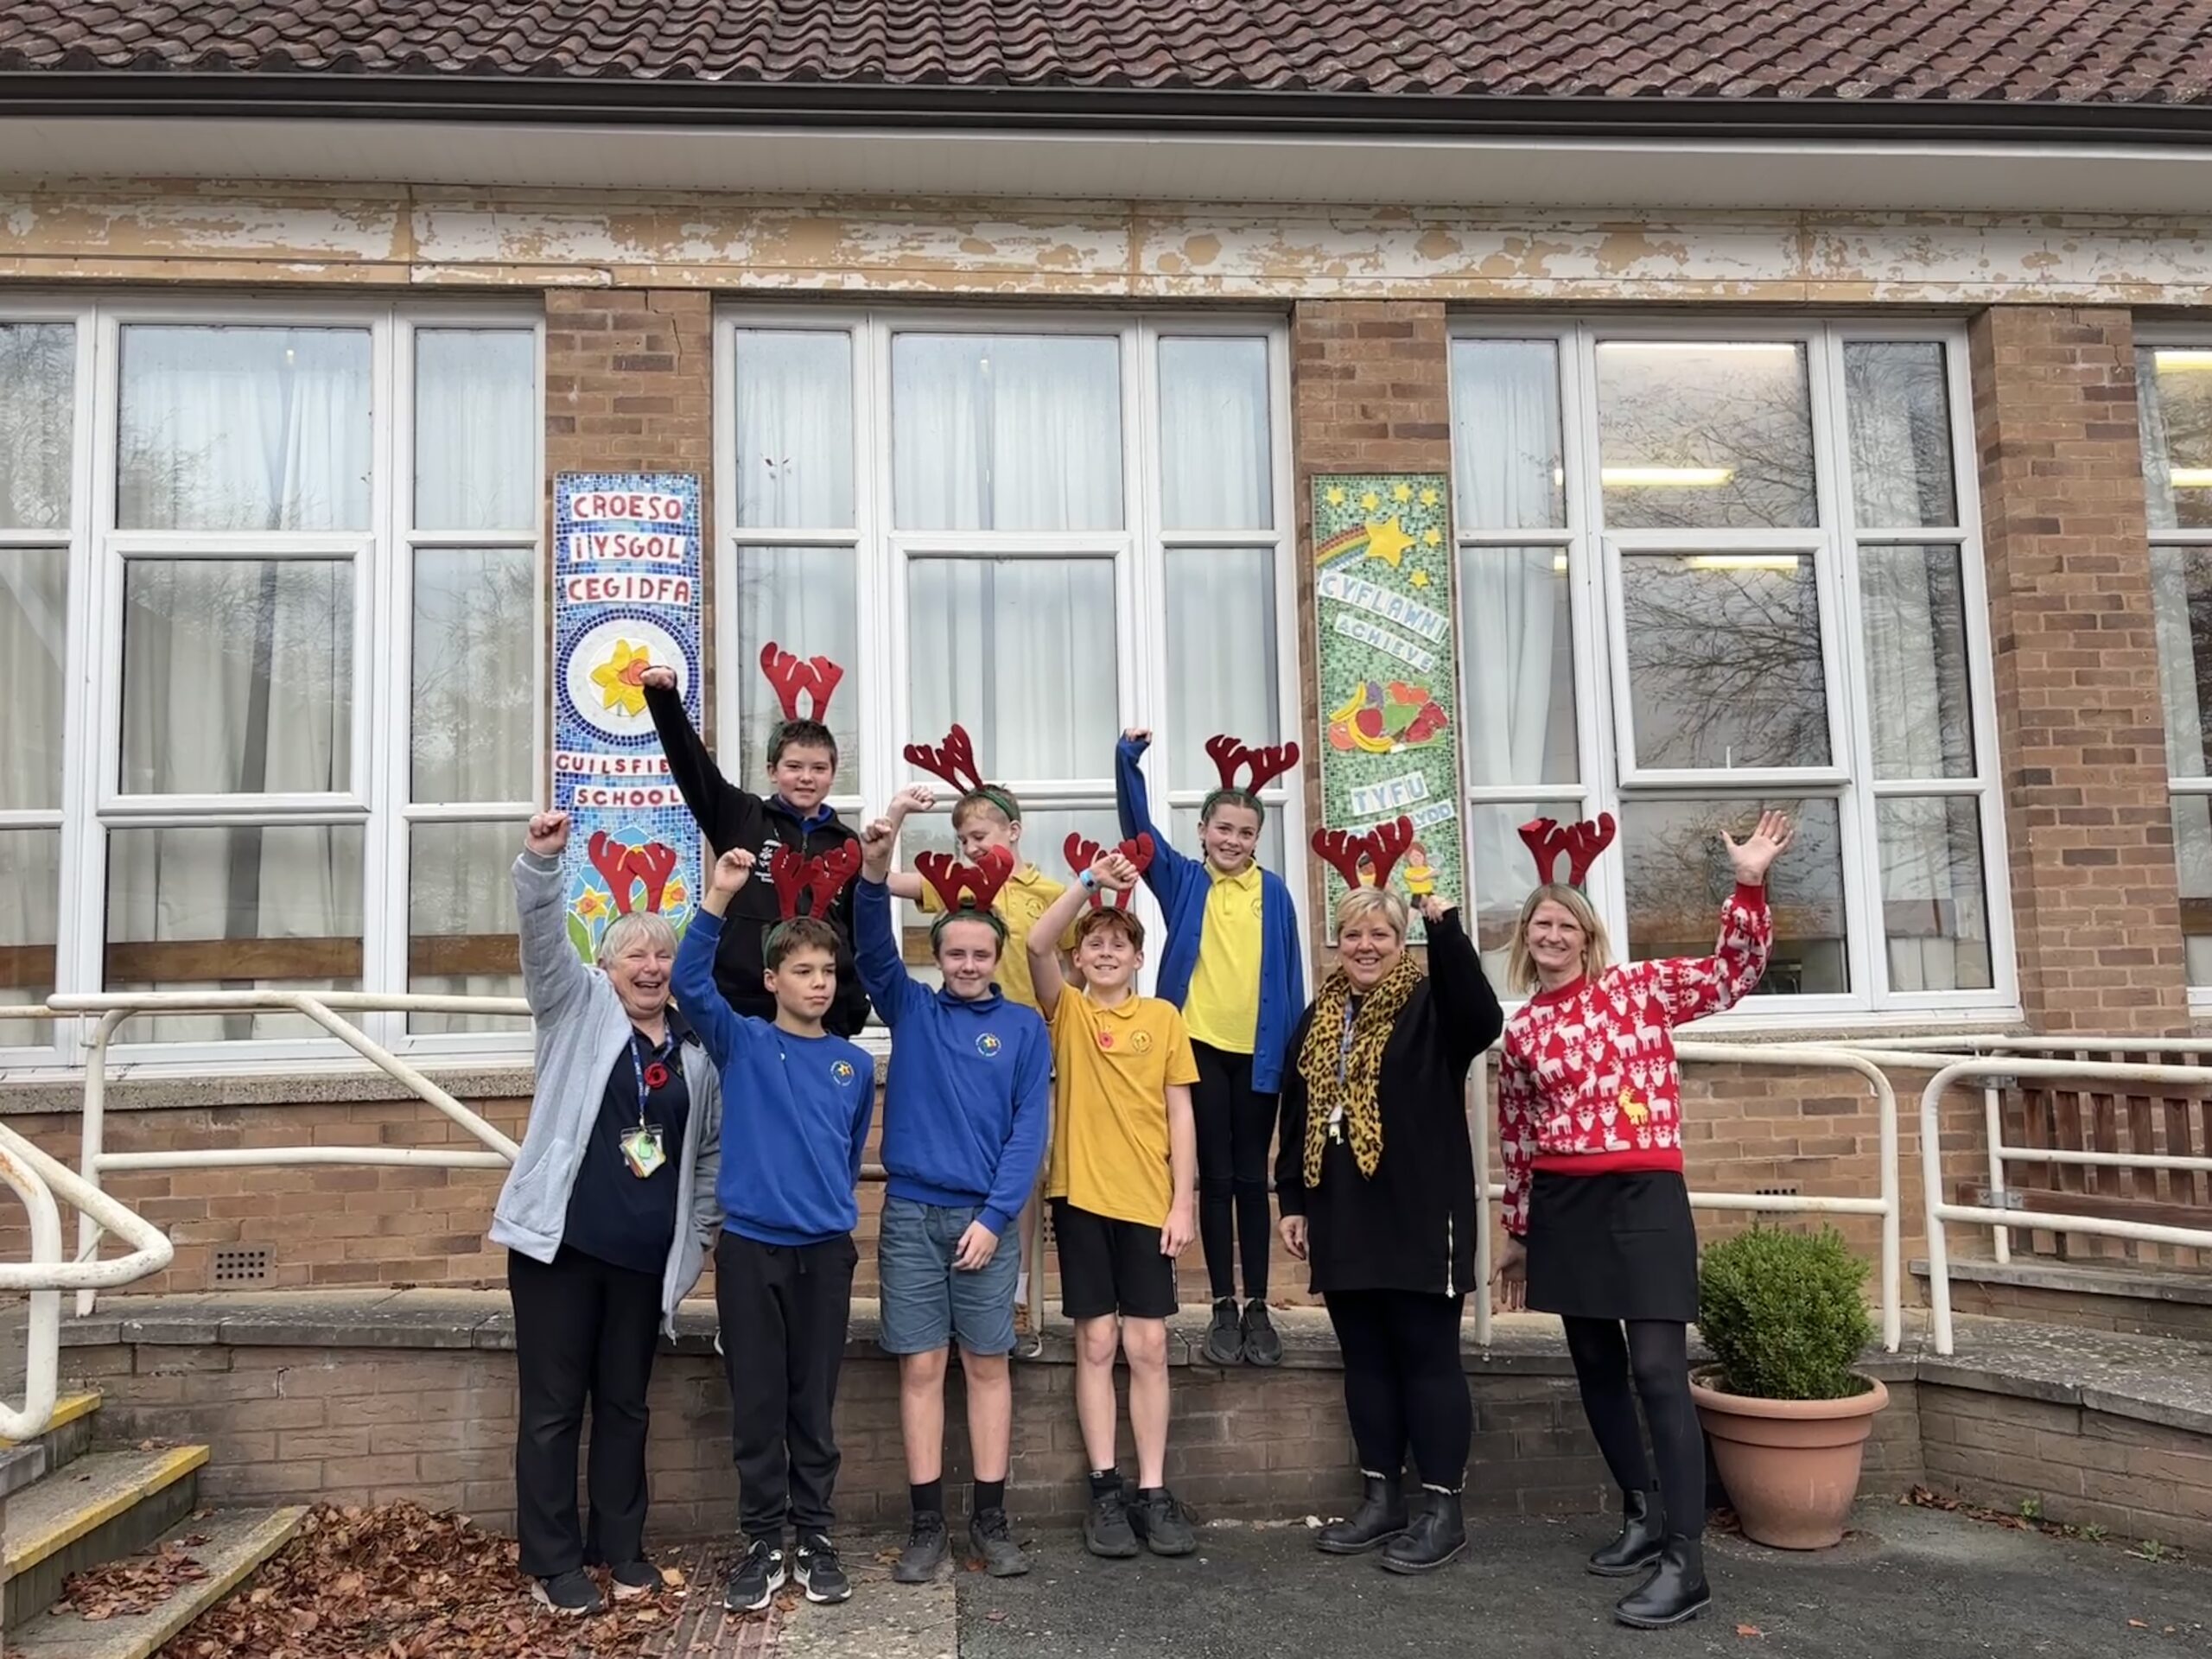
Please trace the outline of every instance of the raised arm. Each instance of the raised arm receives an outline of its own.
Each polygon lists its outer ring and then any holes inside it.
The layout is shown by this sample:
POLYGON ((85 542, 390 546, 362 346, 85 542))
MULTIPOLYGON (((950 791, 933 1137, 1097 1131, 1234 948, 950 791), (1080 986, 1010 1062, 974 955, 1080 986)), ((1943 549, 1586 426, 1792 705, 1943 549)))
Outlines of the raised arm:
POLYGON ((672 779, 694 817, 712 844, 748 797, 748 792, 729 781, 721 772, 683 709, 673 668, 659 666, 645 669, 639 683, 672 779))
POLYGON ((535 814, 527 825, 524 848, 512 869, 519 919, 518 938, 526 1001, 536 1019, 549 1020, 584 992, 589 972, 580 959, 568 935, 560 862, 569 836, 569 817, 564 810, 535 814))
POLYGON ((1738 885, 1722 908, 1715 952, 1707 958, 1671 958, 1644 965, 1650 986, 1670 1027, 1727 1009, 1754 989, 1765 971, 1773 943, 1773 920, 1764 884, 1770 868, 1794 838, 1794 827, 1784 814, 1766 811, 1753 833, 1740 844, 1722 832, 1738 885))
POLYGON ((862 985, 887 1027, 895 1027, 920 988, 906 969, 896 935, 891 895, 884 882, 898 836, 887 818, 869 823, 862 835, 863 864, 860 878, 852 887, 855 964, 862 985))
POLYGON ((1124 839, 1148 834, 1154 842, 1154 855, 1143 877, 1166 909, 1172 909, 1182 884, 1198 872, 1197 862, 1175 849, 1171 839, 1154 824, 1149 810, 1147 788, 1139 763, 1152 739, 1148 729, 1135 728, 1124 731, 1116 745, 1116 812, 1124 839))
MULTIPOLYGON (((928 786, 917 785, 901 789, 893 798, 885 815, 895 830, 902 829, 905 820, 914 811, 929 810, 934 803, 934 793, 928 786)), ((893 898, 920 903, 925 899, 926 887, 919 875, 911 871, 893 870, 887 874, 885 883, 893 898)))
POLYGON ((722 854, 709 872, 708 890, 680 944, 671 976, 677 1003, 699 1034, 715 1065, 725 1076, 760 1035, 757 1025, 735 1013, 715 985, 714 965, 728 906, 753 874, 755 859, 747 849, 734 849, 722 854))
POLYGON ((1427 929, 1431 996, 1436 1007, 1439 1028, 1455 1072, 1463 1077, 1477 1058, 1496 1040, 1504 1027, 1503 1012, 1487 978, 1474 945, 1463 929, 1459 907, 1431 895, 1420 902, 1427 929))
POLYGON ((1038 1007, 1049 1022, 1068 982, 1060 957, 1062 941, 1080 914, 1094 887, 1119 893, 1134 888, 1139 877, 1134 864, 1116 850, 1108 849, 1099 855, 1086 874, 1076 884, 1063 890, 1032 926, 1026 944, 1038 1007))

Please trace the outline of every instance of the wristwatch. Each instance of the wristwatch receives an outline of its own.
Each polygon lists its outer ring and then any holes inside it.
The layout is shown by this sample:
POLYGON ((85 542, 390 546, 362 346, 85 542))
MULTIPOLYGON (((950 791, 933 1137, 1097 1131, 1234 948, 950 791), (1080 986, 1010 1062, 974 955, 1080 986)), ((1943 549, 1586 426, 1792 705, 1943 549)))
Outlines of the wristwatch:
POLYGON ((1094 871, 1087 869, 1079 874, 1079 883, 1085 893, 1096 893, 1099 885, 1097 878, 1094 871))

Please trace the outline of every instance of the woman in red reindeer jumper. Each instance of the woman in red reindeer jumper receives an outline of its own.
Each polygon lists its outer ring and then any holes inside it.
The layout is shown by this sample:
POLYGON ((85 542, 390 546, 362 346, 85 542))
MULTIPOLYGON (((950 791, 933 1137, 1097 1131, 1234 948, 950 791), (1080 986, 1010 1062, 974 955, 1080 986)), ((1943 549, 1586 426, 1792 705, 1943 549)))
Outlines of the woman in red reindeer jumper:
POLYGON ((1787 817, 1769 811, 1741 844, 1722 834, 1735 876, 1713 955, 1611 966, 1605 931, 1579 886, 1614 834, 1611 817, 1564 829, 1545 819, 1522 828, 1542 882, 1523 906, 1508 965, 1511 988, 1529 999, 1505 1026, 1498 1091, 1508 1240, 1497 1268, 1499 1303, 1560 1314, 1592 1433, 1624 1498, 1620 1535, 1590 1557, 1590 1571, 1605 1576, 1650 1575, 1616 1606, 1621 1623, 1661 1628, 1692 1618, 1710 1602, 1701 1558, 1705 1484, 1704 1445, 1689 1392, 1686 1328, 1697 1316, 1696 1240, 1682 1171, 1680 1081, 1671 1033, 1675 1027, 1726 1008, 1752 990, 1764 972, 1773 937, 1764 878, 1794 834, 1787 817), (1640 1397, 1658 1465, 1656 1484, 1637 1422, 1640 1397), (1570 858, 1568 882, 1555 881, 1559 853, 1570 858))

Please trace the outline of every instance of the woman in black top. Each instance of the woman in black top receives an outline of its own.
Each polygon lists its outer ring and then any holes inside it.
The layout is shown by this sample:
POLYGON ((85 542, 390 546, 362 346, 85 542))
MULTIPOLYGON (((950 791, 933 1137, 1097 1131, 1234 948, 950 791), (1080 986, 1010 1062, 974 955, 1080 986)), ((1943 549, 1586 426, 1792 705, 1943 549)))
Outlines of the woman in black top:
POLYGON ((1503 1015, 1453 906, 1423 899, 1431 972, 1426 976, 1404 947, 1410 918, 1404 900, 1386 887, 1360 887, 1338 905, 1338 962, 1291 1039, 1296 1065, 1285 1075, 1276 1184, 1285 1246, 1312 1267, 1312 1289, 1323 1295, 1344 1357, 1346 1402, 1364 1479, 1364 1502, 1351 1519, 1322 1529, 1316 1544, 1327 1554, 1355 1554, 1384 1545, 1383 1567, 1418 1573, 1443 1565, 1465 1548, 1461 1496, 1473 1420, 1459 1348, 1461 1313, 1474 1273, 1476 1181, 1464 1096, 1471 1063, 1500 1033, 1503 1015), (1418 1514, 1409 1518, 1401 1480, 1408 1444, 1421 1482, 1418 1514))

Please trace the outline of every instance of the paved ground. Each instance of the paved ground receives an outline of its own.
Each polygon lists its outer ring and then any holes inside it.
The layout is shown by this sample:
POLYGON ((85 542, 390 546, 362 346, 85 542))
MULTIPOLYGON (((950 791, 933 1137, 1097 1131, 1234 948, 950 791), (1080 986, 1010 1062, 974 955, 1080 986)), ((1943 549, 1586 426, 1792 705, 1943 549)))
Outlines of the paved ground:
POLYGON ((1610 1604, 1624 1589, 1576 1571, 1599 1522, 1483 1522, 1468 1558, 1429 1580, 1396 1580, 1366 1559, 1333 1560, 1313 1552, 1304 1527, 1219 1525, 1205 1529, 1200 1554, 1179 1561, 1100 1562, 1084 1555, 1072 1535, 1039 1538, 1038 1570, 1027 1580, 997 1582, 964 1574, 957 1580, 958 1659, 1281 1659, 1289 1655, 1341 1659, 1566 1659, 1567 1656, 1751 1654, 1839 1659, 1910 1653, 1919 1659, 1987 1655, 2088 1659, 2131 1653, 2212 1653, 2212 1569, 2135 1560, 2116 1546, 2070 1543, 1885 1502, 1862 1505, 1858 1536, 1823 1556, 1793 1556, 1721 1538, 1708 1548, 1716 1605, 1692 1625, 1664 1633, 1632 1632, 1612 1623, 1610 1604))

